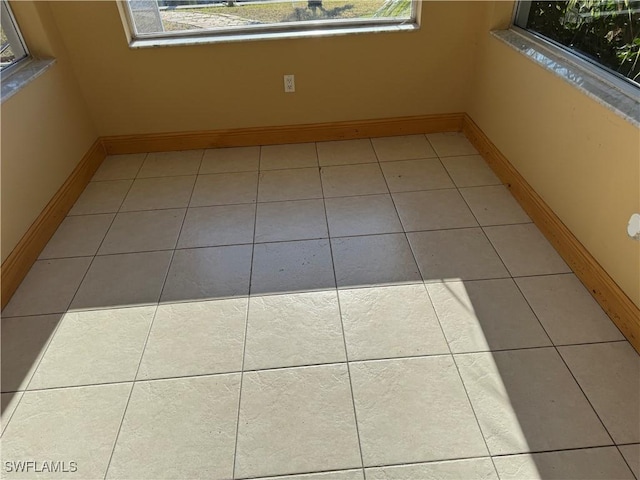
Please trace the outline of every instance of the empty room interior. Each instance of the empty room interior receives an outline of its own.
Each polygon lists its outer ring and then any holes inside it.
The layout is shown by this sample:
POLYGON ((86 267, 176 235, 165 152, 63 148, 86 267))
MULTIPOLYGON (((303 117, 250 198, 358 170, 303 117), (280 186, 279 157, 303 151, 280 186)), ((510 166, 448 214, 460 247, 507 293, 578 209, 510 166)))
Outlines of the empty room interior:
POLYGON ((546 480, 640 478, 640 0, 513 1, 324 0, 62 1, 1 0, 2 38, 1 171, 1 478, 35 479, 546 480))

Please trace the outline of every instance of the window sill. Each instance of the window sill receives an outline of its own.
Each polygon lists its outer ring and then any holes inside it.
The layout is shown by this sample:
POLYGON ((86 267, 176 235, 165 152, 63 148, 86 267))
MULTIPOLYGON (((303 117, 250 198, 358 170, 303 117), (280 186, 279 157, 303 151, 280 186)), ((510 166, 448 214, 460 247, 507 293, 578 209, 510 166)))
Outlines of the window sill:
POLYGON ((257 41, 302 38, 312 38, 343 35, 378 33, 387 32, 404 32, 418 30, 420 26, 416 23, 403 24, 366 26, 354 26, 338 28, 326 28, 310 30, 275 32, 236 33, 223 35, 212 35, 172 37, 158 37, 146 39, 140 38, 135 39, 130 42, 130 48, 168 47, 248 41, 257 41))
POLYGON ((22 65, 20 64, 15 65, 15 69, 1 75, 1 85, 0 102, 3 103, 9 98, 19 91, 43 73, 55 63, 56 59, 50 59, 38 60, 31 59, 24 60, 22 65))
POLYGON ((608 73, 568 52, 546 42, 523 30, 516 27, 510 29, 490 32, 493 36, 561 78, 635 126, 640 128, 640 90, 632 85, 628 85, 608 73))

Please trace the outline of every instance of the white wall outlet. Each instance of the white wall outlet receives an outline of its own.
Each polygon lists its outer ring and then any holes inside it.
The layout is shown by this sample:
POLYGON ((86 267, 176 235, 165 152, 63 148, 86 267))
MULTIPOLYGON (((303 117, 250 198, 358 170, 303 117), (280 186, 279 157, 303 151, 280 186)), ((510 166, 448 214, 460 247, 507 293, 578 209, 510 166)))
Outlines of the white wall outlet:
POLYGON ((631 217, 628 223, 627 230, 628 235, 632 238, 636 240, 640 240, 640 213, 634 213, 631 217))
POLYGON ((289 75, 284 75, 284 91, 287 93, 294 93, 295 91, 295 76, 291 74, 289 75))

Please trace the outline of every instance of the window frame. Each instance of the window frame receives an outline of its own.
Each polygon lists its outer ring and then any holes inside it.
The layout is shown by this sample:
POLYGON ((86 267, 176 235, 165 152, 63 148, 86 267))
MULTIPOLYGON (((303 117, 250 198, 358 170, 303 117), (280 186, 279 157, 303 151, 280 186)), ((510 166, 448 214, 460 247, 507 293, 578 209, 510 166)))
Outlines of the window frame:
POLYGON ((587 70, 604 81, 625 92, 635 97, 640 95, 640 82, 635 81, 599 62, 578 50, 569 47, 557 41, 526 27, 530 12, 531 5, 533 0, 518 0, 515 4, 513 14, 511 27, 523 34, 533 37, 538 41, 556 50, 570 61, 578 66, 587 70))
POLYGON ((274 24, 249 25, 225 29, 213 30, 198 29, 173 32, 161 32, 145 34, 138 34, 128 0, 119 0, 118 4, 126 27, 129 43, 132 48, 143 47, 189 45, 226 42, 298 38, 353 34, 398 31, 409 31, 418 29, 421 10, 421 0, 411 0, 411 12, 409 18, 401 20, 391 19, 339 19, 324 21, 285 22, 274 24))
POLYGON ((22 65, 30 58, 30 54, 18 25, 16 21, 10 6, 7 0, 0 0, 0 12, 2 27, 13 52, 17 59, 10 64, 0 68, 3 76, 15 71, 18 66, 22 65))

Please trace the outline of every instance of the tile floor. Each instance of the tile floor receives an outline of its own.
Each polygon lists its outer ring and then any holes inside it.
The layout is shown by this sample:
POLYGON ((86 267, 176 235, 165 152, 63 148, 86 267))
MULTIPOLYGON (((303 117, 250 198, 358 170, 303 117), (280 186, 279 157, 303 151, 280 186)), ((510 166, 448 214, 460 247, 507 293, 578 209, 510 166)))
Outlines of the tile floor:
POLYGON ((640 477, 640 358, 468 142, 461 134, 437 134, 317 143, 115 156, 107 158, 2 314, 2 478, 162 479, 261 478, 292 475, 289 479, 631 479, 640 477), (75 462, 76 473, 34 473, 45 462, 75 462), (37 461, 30 472, 14 473, 18 461, 37 461))

